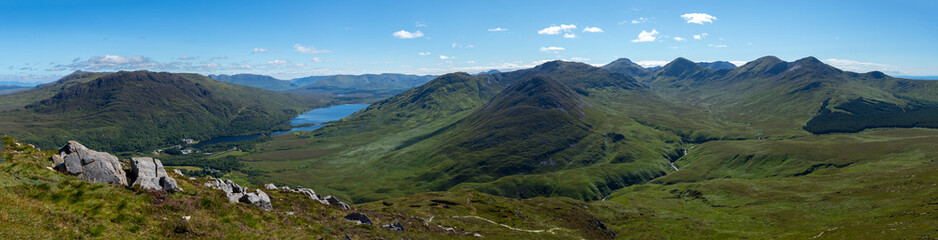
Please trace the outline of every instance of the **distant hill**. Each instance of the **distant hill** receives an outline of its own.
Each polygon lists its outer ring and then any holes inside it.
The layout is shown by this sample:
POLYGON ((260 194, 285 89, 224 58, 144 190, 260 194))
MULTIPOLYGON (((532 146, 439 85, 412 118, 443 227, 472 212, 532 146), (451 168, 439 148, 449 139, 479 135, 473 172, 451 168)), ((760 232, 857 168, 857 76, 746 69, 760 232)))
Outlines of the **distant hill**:
POLYGON ((268 76, 251 74, 243 74, 227 75, 221 74, 223 75, 208 75, 208 77, 217 80, 230 83, 253 87, 274 91, 282 91, 294 88, 298 86, 291 81, 281 80, 268 76))
POLYGON ((0 104, 9 104, 13 106, 0 112, 0 128, 6 134, 31 141, 47 149, 70 140, 92 143, 110 151, 139 151, 153 149, 176 143, 182 138, 207 139, 212 137, 248 134, 269 131, 288 122, 300 112, 326 104, 316 100, 220 82, 200 75, 142 71, 128 72, 123 71, 115 73, 75 73, 55 82, 31 90, 0 96, 0 104))
POLYGON ((716 61, 714 62, 697 62, 702 66, 711 69, 717 70, 726 69, 732 69, 737 67, 737 66, 729 62, 723 61, 716 61))
POLYGON ((19 86, 9 85, 0 85, 0 95, 8 94, 13 93, 20 91, 26 90, 32 88, 30 87, 19 86))

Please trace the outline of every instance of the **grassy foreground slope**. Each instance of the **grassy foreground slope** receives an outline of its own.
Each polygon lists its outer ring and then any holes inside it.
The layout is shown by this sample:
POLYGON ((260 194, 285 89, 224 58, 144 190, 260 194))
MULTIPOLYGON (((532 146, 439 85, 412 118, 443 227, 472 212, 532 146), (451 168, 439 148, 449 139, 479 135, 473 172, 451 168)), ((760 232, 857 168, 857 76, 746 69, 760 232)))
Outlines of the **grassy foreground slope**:
POLYGON ((114 73, 74 73, 57 82, 41 86, 35 89, 0 97, 0 104, 10 104, 0 112, 0 132, 37 144, 42 148, 52 148, 63 141, 74 140, 101 146, 101 150, 118 151, 145 151, 177 143, 183 138, 191 138, 201 140, 219 136, 244 135, 267 131, 286 124, 299 113, 310 108, 327 104, 317 100, 216 81, 200 75, 142 71, 128 72, 121 71, 114 73))
POLYGON ((691 149, 687 160, 681 159, 681 170, 647 184, 634 185, 619 190, 603 201, 584 202, 562 197, 519 199, 504 198, 469 190, 421 193, 356 205, 350 210, 324 205, 294 193, 267 191, 273 201, 274 211, 264 211, 246 204, 228 203, 220 191, 204 188, 201 184, 205 179, 192 180, 172 174, 186 191, 176 193, 142 192, 112 185, 89 183, 47 169, 49 152, 40 152, 28 145, 6 138, 5 162, 0 163, 0 199, 0 237, 11 239, 43 237, 70 238, 317 238, 335 239, 349 236, 353 239, 459 239, 483 237, 494 239, 685 239, 930 239, 937 236, 938 185, 938 149, 932 143, 938 142, 938 131, 926 129, 884 129, 853 134, 826 135, 780 140, 748 140, 735 150, 720 149, 725 143, 707 143, 691 149), (760 177, 732 176, 734 171, 758 169, 759 163, 743 164, 720 174, 693 174, 697 171, 712 173, 722 169, 711 161, 690 157, 709 156, 714 152, 733 155, 766 148, 764 151, 808 160, 792 162, 793 171, 775 176, 768 172, 760 177), (794 173, 818 164, 843 161, 835 155, 817 154, 814 149, 838 149, 868 157, 839 166, 817 167, 805 173, 794 173), (407 232, 396 232, 370 225, 360 225, 341 219, 352 211, 366 214, 378 225, 400 222, 407 232), (793 147, 808 147, 808 151, 785 150, 793 147))
POLYGON ((184 190, 178 193, 150 192, 113 185, 86 182, 48 169, 50 151, 42 152, 28 144, 5 137, 3 141, 7 147, 2 153, 6 160, 0 163, 0 202, 0 239, 54 238, 110 238, 133 239, 175 238, 226 239, 319 239, 342 239, 347 236, 356 239, 402 238, 411 239, 473 239, 480 236, 496 239, 541 239, 608 238, 615 235, 592 213, 583 210, 586 203, 568 199, 548 199, 520 200, 497 197, 471 191, 427 193, 365 205, 355 205, 351 211, 313 201, 301 194, 264 189, 272 199, 273 211, 265 211, 244 203, 229 203, 221 191, 206 188, 201 184, 209 179, 192 179, 170 173, 184 190), (362 225, 344 220, 343 217, 352 212, 365 213, 377 225, 362 225), (395 232, 378 226, 397 222, 403 226, 406 232, 395 232))

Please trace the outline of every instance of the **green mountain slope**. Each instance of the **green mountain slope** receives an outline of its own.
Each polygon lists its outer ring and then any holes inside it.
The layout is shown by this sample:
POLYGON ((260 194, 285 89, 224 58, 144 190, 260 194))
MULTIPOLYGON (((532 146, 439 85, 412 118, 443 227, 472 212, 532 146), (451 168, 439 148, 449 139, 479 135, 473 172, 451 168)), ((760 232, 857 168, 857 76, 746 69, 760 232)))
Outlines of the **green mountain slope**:
POLYGON ((210 75, 207 77, 220 81, 241 85, 259 88, 274 91, 282 91, 292 89, 297 87, 297 85, 289 81, 277 79, 269 76, 250 74, 242 74, 228 75, 222 74, 220 75, 210 75))
POLYGON ((272 172, 258 179, 290 179, 296 183, 318 183, 348 195, 356 201, 370 201, 430 190, 444 190, 468 187, 503 196, 523 197, 544 196, 567 196, 582 199, 597 199, 617 188, 646 181, 670 170, 668 163, 685 142, 752 136, 745 127, 722 124, 699 109, 690 109, 668 103, 628 76, 580 63, 553 61, 530 69, 473 76, 462 73, 444 75, 424 85, 378 103, 313 133, 286 136, 259 147, 257 155, 247 156, 253 166, 272 172))
POLYGON ((89 73, 65 78, 56 83, 8 96, 0 101, 5 103, 20 104, 27 99, 34 101, 25 106, 0 112, 3 133, 29 140, 44 148, 52 148, 58 143, 69 140, 76 140, 102 146, 108 151, 143 151, 174 144, 183 138, 206 139, 213 137, 249 134, 268 131, 286 123, 300 112, 313 106, 324 104, 310 99, 215 81, 200 75, 163 73, 138 71, 105 74, 89 73))

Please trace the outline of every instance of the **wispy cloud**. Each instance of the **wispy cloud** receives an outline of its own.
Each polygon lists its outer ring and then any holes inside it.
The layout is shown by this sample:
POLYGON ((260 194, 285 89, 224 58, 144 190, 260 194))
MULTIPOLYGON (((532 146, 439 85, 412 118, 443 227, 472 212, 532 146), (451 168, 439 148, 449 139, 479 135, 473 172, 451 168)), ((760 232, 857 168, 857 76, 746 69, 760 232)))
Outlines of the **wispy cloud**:
POLYGON ((268 64, 273 65, 280 65, 288 63, 288 61, 286 61, 278 59, 274 59, 267 62, 268 64))
POLYGON ((486 31, 492 32, 495 32, 508 31, 508 29, 499 27, 495 27, 497 28, 491 28, 486 31))
POLYGON ((319 50, 312 46, 308 47, 304 46, 300 44, 295 44, 294 47, 295 52, 305 53, 310 54, 312 54, 329 53, 333 51, 327 50, 319 50))
POLYGON ((542 52, 552 52, 557 53, 557 52, 565 50, 565 48, 561 47, 554 46, 550 46, 548 47, 541 47, 540 50, 542 52))
POLYGON ((431 55, 431 52, 427 51, 429 52, 418 52, 418 55, 422 56, 426 56, 431 55))
POLYGON ((596 27, 588 27, 584 28, 583 32, 596 33, 601 33, 604 31, 600 28, 596 27))
POLYGON ((252 52, 252 54, 255 53, 264 53, 268 52, 268 49, 264 48, 254 48, 252 52))
POLYGON ((852 60, 842 59, 830 58, 828 59, 824 59, 823 62, 843 70, 863 73, 873 71, 880 71, 898 74, 899 72, 892 66, 884 64, 868 62, 864 62, 852 60))
POLYGON ((644 30, 638 35, 637 39, 632 40, 632 42, 652 42, 656 40, 659 33, 660 32, 657 32, 655 28, 650 32, 644 31, 644 30))
POLYGON ((456 57, 441 55, 439 55, 439 59, 444 60, 455 58, 456 57))
POLYGON ((415 21, 415 26, 418 27, 427 27, 427 24, 417 21, 416 23, 415 21))
POLYGON ((319 57, 313 57, 312 60, 314 63, 318 63, 322 62, 322 59, 319 57))
POLYGON ((709 47, 720 48, 725 48, 728 46, 726 45, 720 45, 708 44, 709 47))
POLYGON ((577 36, 573 33, 566 33, 562 36, 565 38, 577 38, 577 36))
POLYGON ((686 39, 681 37, 674 37, 673 39, 676 41, 686 41, 686 39))
POLYGON ((686 23, 702 24, 701 25, 705 23, 713 23, 713 20, 717 20, 717 18, 708 14, 704 13, 688 13, 681 15, 681 17, 688 22, 686 23))
POLYGON ((198 57, 183 56, 177 59, 181 60, 193 60, 198 58, 198 57))
POLYGON ((699 40, 708 36, 710 35, 707 33, 700 33, 702 34, 693 35, 693 38, 697 40, 699 40))
POLYGON ((555 35, 559 34, 563 32, 569 32, 578 27, 572 24, 568 25, 564 24, 559 25, 561 26, 556 26, 556 25, 545 28, 538 31, 538 34, 545 35, 555 35))
POLYGON ((641 18, 631 20, 631 24, 640 24, 648 21, 648 19, 643 17, 639 17, 641 18))
POLYGON ((415 32, 410 32, 403 30, 399 30, 401 31, 394 32, 392 35, 393 37, 401 39, 409 39, 418 38, 424 36, 424 34, 420 31, 419 30, 415 32))

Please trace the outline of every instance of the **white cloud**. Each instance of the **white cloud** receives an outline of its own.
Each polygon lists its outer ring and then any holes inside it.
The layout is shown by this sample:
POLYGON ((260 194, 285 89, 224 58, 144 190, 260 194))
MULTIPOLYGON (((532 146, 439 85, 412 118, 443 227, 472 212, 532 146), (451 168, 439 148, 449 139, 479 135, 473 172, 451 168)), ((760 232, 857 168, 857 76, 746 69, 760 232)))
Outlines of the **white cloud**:
POLYGON ((306 47, 300 44, 295 44, 294 47, 295 52, 305 53, 310 54, 329 53, 333 51, 327 50, 319 50, 312 46, 308 47, 306 47))
POLYGON ((892 73, 898 73, 894 67, 889 65, 876 63, 867 62, 863 62, 852 60, 831 58, 823 60, 823 62, 843 70, 863 73, 873 71, 880 71, 892 73))
POLYGON ((674 37, 673 39, 676 41, 686 41, 686 39, 681 37, 674 37))
POLYGON ((746 64, 747 63, 749 62, 747 61, 727 61, 737 66, 738 67, 746 64))
POLYGON ((668 61, 657 61, 647 60, 645 61, 636 61, 635 63, 640 66, 646 68, 652 67, 656 67, 663 66, 669 63, 668 61))
POLYGON ((561 33, 562 32, 568 32, 572 30, 578 28, 574 25, 572 24, 570 25, 562 24, 559 26, 551 26, 538 31, 538 34, 547 35, 556 35, 561 33))
POLYGON ((474 64, 477 62, 473 61, 469 60, 471 61, 466 61, 467 64, 474 64))
POLYGON ((254 48, 252 52, 252 54, 255 53, 264 53, 268 52, 268 49, 262 48, 254 48))
POLYGON ((650 32, 643 31, 639 34, 637 39, 632 40, 632 42, 652 42, 656 40, 659 33, 654 29, 650 32))
POLYGON ((401 31, 394 32, 391 36, 401 39, 409 39, 418 38, 424 36, 424 35, 421 31, 417 31, 412 33, 404 30, 399 30, 401 31))
POLYGON ((429 52, 419 52, 418 55, 423 56, 427 56, 431 54, 431 52, 427 51, 429 52))
POLYGON ((708 44, 709 47, 720 48, 725 48, 728 46, 726 45, 720 45, 708 44))
POLYGON ((417 21, 416 23, 415 21, 415 26, 418 27, 424 27, 428 26, 424 23, 417 21))
POLYGON ((575 34, 571 33, 566 33, 562 36, 565 38, 577 38, 577 36, 575 34))
POLYGON ((268 61, 268 64, 273 65, 279 65, 289 63, 286 61, 278 59, 273 59, 275 60, 268 61))
POLYGON ((711 23, 714 21, 712 20, 717 20, 717 18, 705 13, 687 13, 680 16, 689 23, 701 24, 701 25, 705 23, 711 23))
POLYGON ((451 44, 452 49, 453 48, 474 48, 475 46, 471 44, 467 45, 463 45, 455 42, 451 44))
POLYGON ((439 59, 444 60, 455 58, 451 56, 439 55, 439 59))
POLYGON ((179 60, 193 60, 197 58, 198 57, 182 56, 184 57, 180 57, 179 60))
POLYGON ((551 46, 549 47, 541 47, 540 50, 542 52, 554 52, 554 53, 565 50, 565 48, 561 47, 551 46))
POLYGON ((586 27, 583 31, 584 32, 597 33, 601 33, 604 31, 600 28, 596 27, 586 27))
POLYGON ((487 30, 490 32, 494 32, 507 31, 509 30, 504 28, 498 27, 494 28, 491 28, 487 30))
POLYGON ((592 59, 587 58, 575 57, 574 57, 569 60, 580 62, 590 61, 592 59))
POLYGON ((318 63, 322 62, 322 59, 318 57, 313 57, 312 60, 314 63, 318 63))
POLYGON ((710 35, 707 33, 700 33, 702 34, 693 35, 693 38, 697 40, 699 40, 708 36, 710 35))
POLYGON ((648 19, 643 17, 639 17, 641 18, 631 20, 631 23, 634 24, 638 24, 643 23, 648 21, 648 19))

